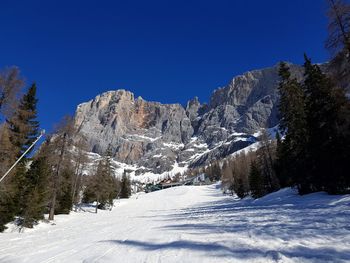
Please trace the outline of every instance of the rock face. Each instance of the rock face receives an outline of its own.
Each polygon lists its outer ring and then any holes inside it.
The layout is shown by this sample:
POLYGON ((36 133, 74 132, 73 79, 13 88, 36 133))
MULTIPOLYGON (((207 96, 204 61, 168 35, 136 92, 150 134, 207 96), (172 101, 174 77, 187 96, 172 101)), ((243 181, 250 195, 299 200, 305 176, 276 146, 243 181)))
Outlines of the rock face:
MULTIPOLYGON (((133 93, 123 90, 105 92, 89 102, 80 104, 77 108, 75 116, 75 124, 78 129, 78 135, 84 135, 88 141, 90 151, 101 154, 105 153, 107 149, 111 150, 116 161, 135 167, 135 175, 150 172, 158 174, 173 170, 177 167, 199 166, 216 159, 222 158, 258 140, 252 134, 264 127, 273 127, 278 123, 277 112, 278 90, 278 66, 269 68, 248 72, 235 78, 225 87, 215 90, 212 95, 209 104, 201 104, 197 97, 188 102, 186 108, 178 104, 163 104, 156 102, 148 102, 139 97, 135 99, 133 93)), ((298 78, 302 78, 302 67, 290 65, 292 73, 298 78)))
POLYGON ((152 168, 154 172, 162 172, 171 166, 174 162, 176 158, 176 154, 172 150, 172 144, 176 145, 187 144, 193 134, 193 129, 184 109, 180 104, 170 104, 164 105, 157 102, 148 102, 139 97, 136 100, 131 92, 123 90, 116 90, 103 93, 87 103, 80 104, 77 109, 75 117, 75 124, 78 129, 78 132, 86 137, 91 151, 101 154, 105 153, 109 148, 118 161, 129 164, 137 164, 141 166, 152 168), (154 156, 162 154, 162 160, 154 156))

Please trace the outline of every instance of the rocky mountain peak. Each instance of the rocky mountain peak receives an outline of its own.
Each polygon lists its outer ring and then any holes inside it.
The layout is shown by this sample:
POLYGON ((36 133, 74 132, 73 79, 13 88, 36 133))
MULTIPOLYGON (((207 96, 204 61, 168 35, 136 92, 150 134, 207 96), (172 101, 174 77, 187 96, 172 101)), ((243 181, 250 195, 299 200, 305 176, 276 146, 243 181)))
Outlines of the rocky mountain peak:
MULTIPOLYGON (((135 175, 150 174, 161 174, 183 170, 189 167, 207 164, 211 161, 222 158, 256 141, 253 134, 263 127, 272 127, 278 123, 277 114, 278 88, 278 66, 247 72, 232 79, 228 85, 214 91, 211 96, 209 105, 200 103, 197 97, 189 100, 185 109, 179 104, 162 104, 158 102, 149 102, 140 97, 135 100, 134 94, 130 91, 120 90, 104 92, 88 102, 80 104, 77 109, 75 117, 75 124, 79 130, 78 134, 86 137, 92 152, 103 154, 108 148, 112 149, 115 160, 122 165, 127 165, 129 169, 133 170, 135 175)), ((290 65, 292 74, 298 78, 302 78, 303 74, 301 66, 290 65)))

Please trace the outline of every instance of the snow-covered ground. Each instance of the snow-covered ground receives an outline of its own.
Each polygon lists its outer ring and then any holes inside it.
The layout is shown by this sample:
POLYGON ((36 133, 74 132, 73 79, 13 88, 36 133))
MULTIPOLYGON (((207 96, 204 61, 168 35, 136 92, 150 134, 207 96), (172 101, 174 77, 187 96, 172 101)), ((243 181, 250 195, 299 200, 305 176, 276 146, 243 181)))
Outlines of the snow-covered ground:
POLYGON ((136 196, 116 203, 113 211, 101 211, 97 214, 86 212, 72 213, 68 216, 58 216, 54 225, 42 223, 34 229, 21 233, 8 231, 0 235, 0 262, 36 262, 156 262, 318 262, 350 262, 350 195, 334 196, 318 193, 300 197, 292 189, 285 189, 255 201, 251 199, 239 200, 232 197, 222 195, 218 184, 208 186, 184 186, 136 196))

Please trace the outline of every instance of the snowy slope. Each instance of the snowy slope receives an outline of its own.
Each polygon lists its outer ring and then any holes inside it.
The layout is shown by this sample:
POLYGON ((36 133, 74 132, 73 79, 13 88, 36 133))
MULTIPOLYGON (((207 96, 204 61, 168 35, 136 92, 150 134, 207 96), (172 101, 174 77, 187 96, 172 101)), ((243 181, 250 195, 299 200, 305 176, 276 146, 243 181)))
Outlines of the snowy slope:
POLYGON ((242 200, 222 195, 218 184, 209 186, 184 186, 136 196, 131 199, 115 203, 113 211, 101 211, 97 214, 86 212, 73 213, 68 216, 58 216, 54 225, 42 223, 33 230, 27 230, 23 233, 9 231, 0 235, 0 262, 47 262, 192 262, 350 262, 350 196, 330 196, 323 193, 318 193, 300 197, 292 189, 285 189, 257 200, 247 199, 242 200))

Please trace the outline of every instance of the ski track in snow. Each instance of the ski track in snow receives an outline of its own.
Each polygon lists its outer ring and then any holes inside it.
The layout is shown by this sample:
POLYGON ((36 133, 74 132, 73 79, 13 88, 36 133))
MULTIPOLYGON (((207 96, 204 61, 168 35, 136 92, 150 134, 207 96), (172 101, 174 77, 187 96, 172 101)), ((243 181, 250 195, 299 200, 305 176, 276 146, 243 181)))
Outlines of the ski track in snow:
POLYGON ((33 229, 28 229, 23 233, 8 231, 0 235, 0 263, 25 263, 82 262, 87 263, 100 262, 244 262, 350 262, 350 195, 334 196, 318 193, 300 197, 291 189, 284 189, 257 200, 247 198, 242 200, 232 197, 222 195, 219 184, 207 186, 181 186, 147 194, 140 194, 128 200, 116 201, 113 211, 100 211, 96 214, 87 212, 73 212, 69 215, 56 216, 55 225, 42 223, 33 229))

